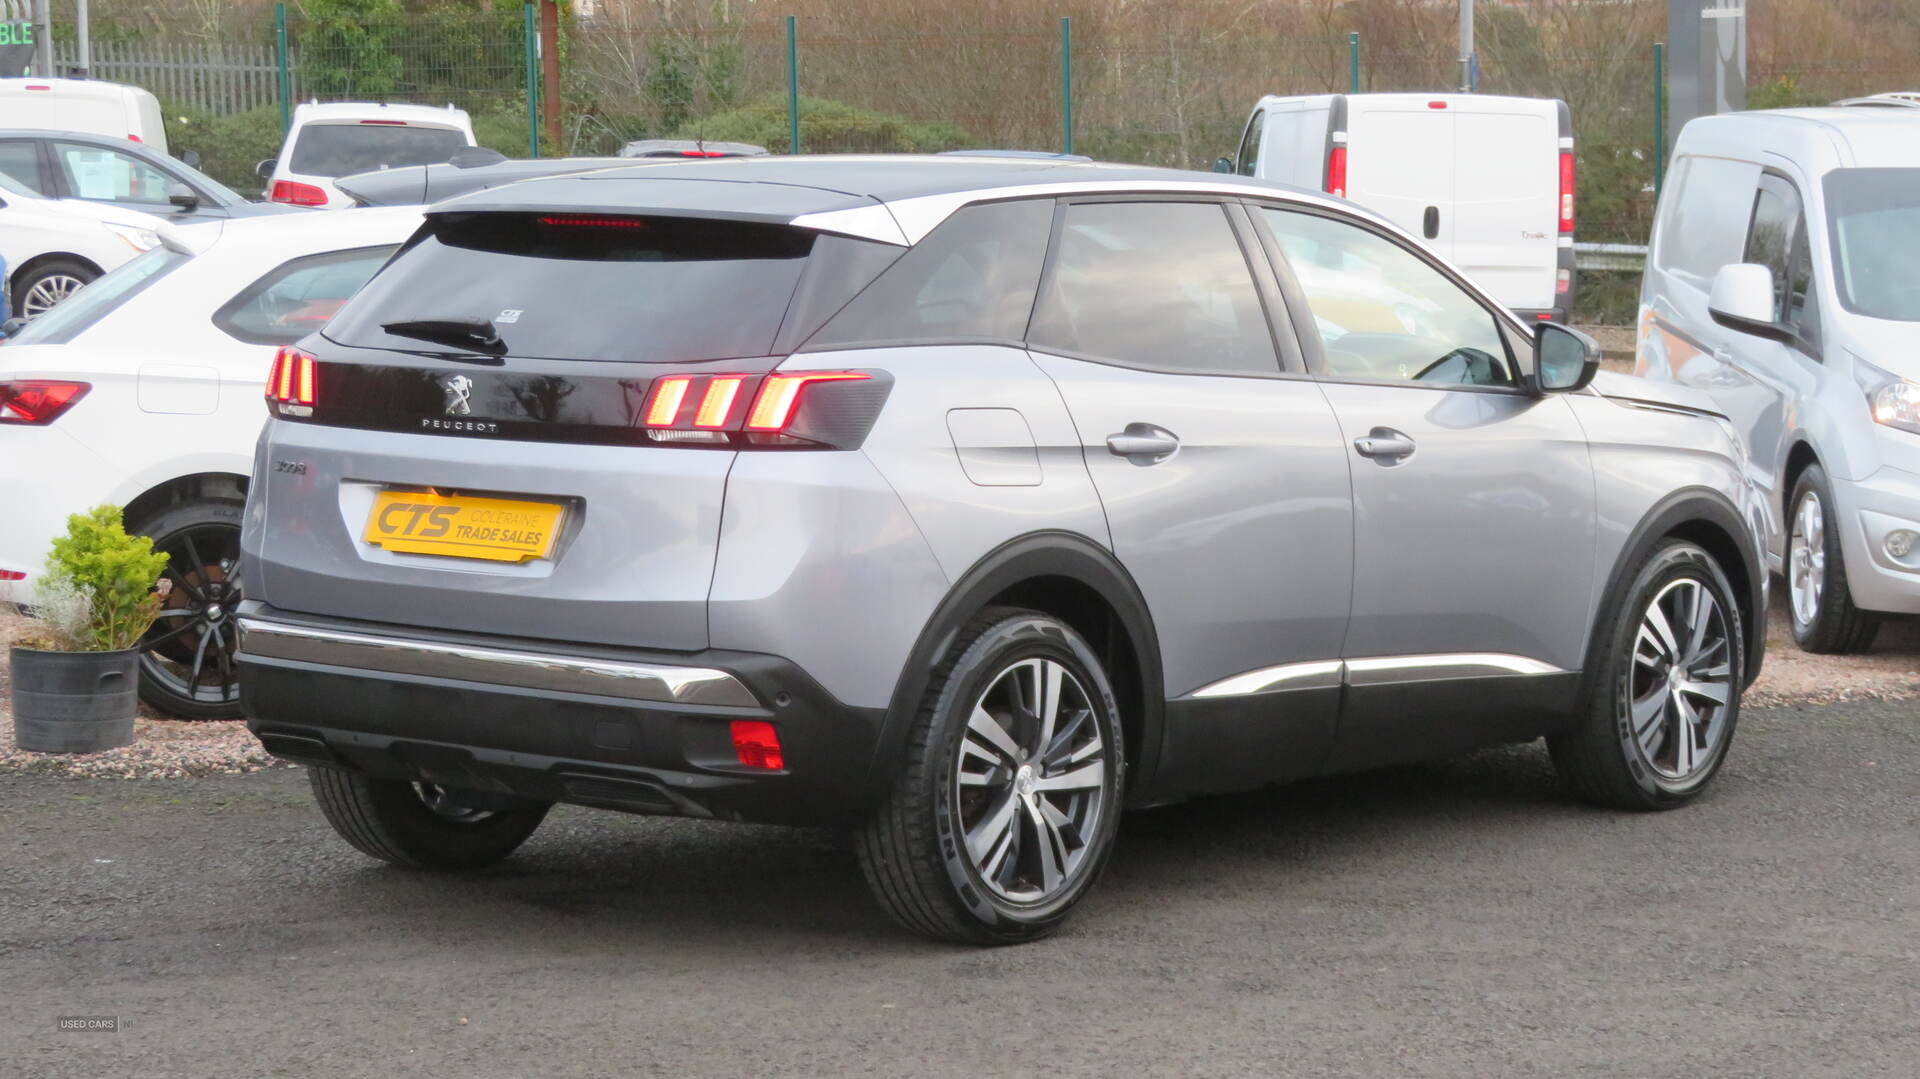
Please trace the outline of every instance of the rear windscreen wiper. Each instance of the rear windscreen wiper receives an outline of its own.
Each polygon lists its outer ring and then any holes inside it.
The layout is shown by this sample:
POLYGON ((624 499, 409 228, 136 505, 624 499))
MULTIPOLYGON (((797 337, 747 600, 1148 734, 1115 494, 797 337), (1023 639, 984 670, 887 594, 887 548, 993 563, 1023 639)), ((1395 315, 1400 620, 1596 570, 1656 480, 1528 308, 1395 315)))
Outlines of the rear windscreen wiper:
POLYGON ((494 357, 503 356, 507 350, 493 323, 489 319, 452 317, 403 320, 381 324, 381 328, 388 334, 439 343, 494 357))

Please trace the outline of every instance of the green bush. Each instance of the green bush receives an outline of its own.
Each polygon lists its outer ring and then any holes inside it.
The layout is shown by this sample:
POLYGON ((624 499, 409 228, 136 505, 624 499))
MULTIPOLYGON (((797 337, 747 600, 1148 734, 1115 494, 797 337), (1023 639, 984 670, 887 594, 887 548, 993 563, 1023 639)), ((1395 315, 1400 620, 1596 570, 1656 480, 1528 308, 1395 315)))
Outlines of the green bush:
POLYGON ((175 102, 162 102, 169 146, 176 156, 192 149, 201 155, 200 169, 217 180, 245 194, 257 193, 264 184, 255 171, 258 161, 278 156, 283 138, 279 105, 264 105, 243 113, 221 115, 175 102))
POLYGON ((67 534, 55 539, 38 592, 49 601, 40 604, 46 635, 36 641, 60 651, 115 651, 133 647, 152 624, 161 609, 155 586, 168 563, 167 555, 154 551, 148 537, 128 535, 123 528, 120 508, 106 504, 84 513, 69 516, 67 534))
MULTIPOLYGON (((934 152, 966 146, 969 140, 963 130, 944 122, 920 123, 898 115, 879 112, 836 101, 803 97, 800 102, 802 150, 809 152, 934 152)), ((754 143, 777 153, 789 150, 789 122, 786 98, 777 95, 687 122, 671 135, 675 138, 754 143)))

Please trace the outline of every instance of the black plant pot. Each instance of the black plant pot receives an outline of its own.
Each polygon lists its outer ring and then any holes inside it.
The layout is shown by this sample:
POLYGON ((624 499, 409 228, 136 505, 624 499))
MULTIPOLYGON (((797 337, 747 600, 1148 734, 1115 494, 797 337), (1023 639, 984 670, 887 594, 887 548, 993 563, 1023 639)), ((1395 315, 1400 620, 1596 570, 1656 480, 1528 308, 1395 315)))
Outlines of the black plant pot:
POLYGON ((48 753, 91 753, 131 745, 137 701, 138 649, 107 652, 57 652, 13 647, 10 654, 12 704, 16 744, 20 749, 48 753))

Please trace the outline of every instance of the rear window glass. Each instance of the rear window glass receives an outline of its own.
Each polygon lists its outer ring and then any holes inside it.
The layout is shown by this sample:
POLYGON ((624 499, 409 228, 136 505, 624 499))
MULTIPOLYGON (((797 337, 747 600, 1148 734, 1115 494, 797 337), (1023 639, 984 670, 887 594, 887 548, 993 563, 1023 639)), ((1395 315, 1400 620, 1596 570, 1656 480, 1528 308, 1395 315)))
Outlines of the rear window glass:
POLYGON ((556 214, 475 213, 432 217, 428 232, 411 243, 343 309, 326 331, 329 338, 348 345, 420 352, 460 351, 422 339, 389 334, 381 327, 402 321, 457 318, 489 320, 511 357, 672 362, 768 355, 815 242, 815 233, 783 226, 686 218, 556 214))
POLYGON ((289 167, 296 174, 331 178, 387 168, 444 163, 457 151, 467 145, 464 134, 455 129, 364 123, 346 124, 310 124, 299 129, 289 167))
POLYGON ((162 246, 151 249, 86 286, 42 315, 28 323, 7 342, 18 344, 65 344, 193 257, 162 246))
POLYGON ((386 245, 294 258, 273 269, 240 292, 212 317, 217 327, 232 336, 247 343, 284 345, 293 343, 325 324, 395 251, 398 245, 386 245))

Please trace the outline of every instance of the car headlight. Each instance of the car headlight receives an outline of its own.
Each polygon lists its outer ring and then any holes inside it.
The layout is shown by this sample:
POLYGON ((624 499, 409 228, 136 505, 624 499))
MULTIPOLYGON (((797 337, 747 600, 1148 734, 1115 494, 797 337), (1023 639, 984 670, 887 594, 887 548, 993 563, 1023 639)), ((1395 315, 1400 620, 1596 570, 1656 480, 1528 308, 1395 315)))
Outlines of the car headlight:
POLYGON ((1855 357, 1853 361, 1854 378, 1868 400, 1872 417, 1878 423, 1920 435, 1920 385, 1897 376, 1855 357))
POLYGON ((152 229, 102 222, 103 227, 126 243, 137 252, 144 252, 158 246, 161 242, 158 232, 152 229))

